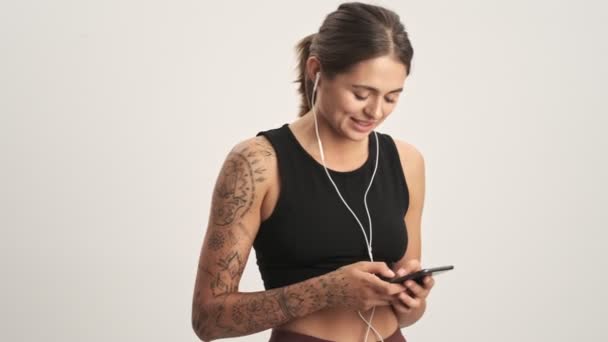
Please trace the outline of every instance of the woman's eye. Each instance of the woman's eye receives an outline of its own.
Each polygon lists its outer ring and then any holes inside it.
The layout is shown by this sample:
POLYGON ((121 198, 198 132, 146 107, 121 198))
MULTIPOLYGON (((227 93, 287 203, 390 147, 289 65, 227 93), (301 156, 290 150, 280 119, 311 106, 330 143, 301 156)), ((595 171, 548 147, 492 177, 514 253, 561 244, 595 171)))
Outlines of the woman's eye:
POLYGON ((386 98, 386 102, 391 103, 395 103, 396 101, 396 99, 394 99, 386 98))
POLYGON ((366 100, 367 98, 368 97, 364 97, 359 95, 355 93, 354 92, 355 97, 359 100, 366 100))

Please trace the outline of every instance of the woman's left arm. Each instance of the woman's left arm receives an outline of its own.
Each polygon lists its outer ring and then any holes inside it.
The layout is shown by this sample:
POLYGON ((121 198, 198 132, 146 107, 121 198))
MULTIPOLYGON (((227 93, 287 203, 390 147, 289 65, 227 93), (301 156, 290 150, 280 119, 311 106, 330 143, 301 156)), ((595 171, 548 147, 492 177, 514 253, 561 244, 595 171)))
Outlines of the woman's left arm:
MULTIPOLYGON (((423 156, 413 145, 395 139, 408 189, 409 195, 409 206, 404 219, 408 236, 408 244, 406 252, 402 259, 393 265, 393 269, 398 277, 421 269, 421 221, 425 196, 425 165, 423 156)), ((411 325, 420 319, 426 310, 426 299, 435 281, 430 275, 424 278, 424 287, 412 281, 404 282, 407 291, 400 293, 391 306, 397 317, 401 328, 411 325)))

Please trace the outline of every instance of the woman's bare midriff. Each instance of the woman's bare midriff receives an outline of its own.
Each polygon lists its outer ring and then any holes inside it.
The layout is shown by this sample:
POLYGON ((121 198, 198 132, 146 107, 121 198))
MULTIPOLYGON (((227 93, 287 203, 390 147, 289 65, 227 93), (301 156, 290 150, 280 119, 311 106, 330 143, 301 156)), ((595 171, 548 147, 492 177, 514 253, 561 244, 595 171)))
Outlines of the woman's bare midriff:
MULTIPOLYGON (((363 341, 367 329, 367 325, 359 316, 356 310, 337 308, 329 308, 315 312, 305 317, 299 318, 277 327, 274 329, 286 330, 308 335, 332 341, 363 341)), ((372 325, 384 338, 390 336, 398 327, 398 321, 393 311, 390 306, 378 306, 375 310, 372 325)), ((371 329, 368 338, 369 342, 374 342, 378 340, 374 333, 371 329)), ((366 312, 362 312, 363 316, 369 320, 372 310, 366 312)))

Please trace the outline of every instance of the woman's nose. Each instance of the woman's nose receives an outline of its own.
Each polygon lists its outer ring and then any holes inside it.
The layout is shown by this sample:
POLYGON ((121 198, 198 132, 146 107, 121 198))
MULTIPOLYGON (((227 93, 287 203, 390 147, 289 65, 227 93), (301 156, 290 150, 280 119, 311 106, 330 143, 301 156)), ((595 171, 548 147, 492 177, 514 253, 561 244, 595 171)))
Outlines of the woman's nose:
POLYGON ((367 116, 376 120, 380 119, 383 115, 382 110, 382 104, 380 100, 376 100, 371 102, 364 112, 367 116))

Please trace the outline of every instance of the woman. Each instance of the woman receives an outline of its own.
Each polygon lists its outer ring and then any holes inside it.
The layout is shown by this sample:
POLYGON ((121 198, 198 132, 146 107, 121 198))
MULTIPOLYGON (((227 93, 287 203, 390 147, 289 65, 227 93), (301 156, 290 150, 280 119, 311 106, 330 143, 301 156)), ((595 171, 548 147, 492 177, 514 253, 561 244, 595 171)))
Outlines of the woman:
POLYGON ((300 89, 302 104, 298 119, 281 127, 261 132, 235 146, 225 160, 214 190, 209 221, 200 257, 193 302, 192 325, 199 338, 206 341, 226 337, 247 335, 272 328, 271 341, 405 341, 400 329, 417 322, 425 311, 427 297, 434 283, 432 277, 426 276, 422 286, 416 283, 393 284, 381 279, 409 273, 420 269, 421 244, 420 226, 424 197, 424 163, 422 155, 411 145, 374 131, 394 109, 410 68, 413 49, 397 14, 381 7, 357 3, 345 3, 326 17, 318 33, 306 37, 298 44, 300 89), (238 292, 240 278, 252 247, 256 250, 257 261, 266 290, 252 293, 238 292))

